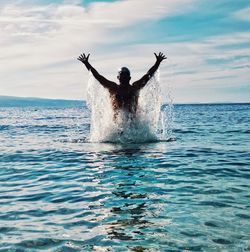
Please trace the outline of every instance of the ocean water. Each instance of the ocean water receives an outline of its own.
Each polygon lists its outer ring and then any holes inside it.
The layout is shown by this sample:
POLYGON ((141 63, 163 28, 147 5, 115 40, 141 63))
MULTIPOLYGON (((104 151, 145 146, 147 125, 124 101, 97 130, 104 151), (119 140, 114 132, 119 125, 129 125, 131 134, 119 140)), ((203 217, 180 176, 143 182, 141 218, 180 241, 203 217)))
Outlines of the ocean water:
POLYGON ((249 148, 250 104, 225 104, 209 105, 174 105, 174 119, 171 136, 168 140, 148 143, 127 144, 95 143, 89 142, 90 126, 90 113, 84 106, 79 108, 46 108, 42 107, 10 108, 0 108, 0 251, 250 251, 250 161, 249 148))

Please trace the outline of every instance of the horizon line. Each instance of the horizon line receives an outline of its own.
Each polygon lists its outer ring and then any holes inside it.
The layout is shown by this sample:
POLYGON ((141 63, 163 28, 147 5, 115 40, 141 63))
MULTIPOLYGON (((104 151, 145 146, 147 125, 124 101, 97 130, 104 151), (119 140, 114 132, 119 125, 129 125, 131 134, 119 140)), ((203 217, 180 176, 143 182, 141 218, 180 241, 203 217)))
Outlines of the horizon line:
MULTIPOLYGON (((195 101, 191 102, 172 102, 172 104, 180 105, 185 104, 189 105, 202 104, 249 104, 250 102, 250 101, 240 101, 242 102, 236 101, 203 101, 205 102, 199 101, 195 101)), ((2 97, 9 98, 26 99, 35 99, 46 100, 50 100, 69 101, 86 102, 86 100, 84 99, 76 99, 58 98, 53 98, 41 97, 23 96, 18 96, 4 95, 0 95, 0 99, 2 97)), ((164 104, 164 100, 162 103, 164 104)), ((167 102, 166 100, 165 102, 167 102)))

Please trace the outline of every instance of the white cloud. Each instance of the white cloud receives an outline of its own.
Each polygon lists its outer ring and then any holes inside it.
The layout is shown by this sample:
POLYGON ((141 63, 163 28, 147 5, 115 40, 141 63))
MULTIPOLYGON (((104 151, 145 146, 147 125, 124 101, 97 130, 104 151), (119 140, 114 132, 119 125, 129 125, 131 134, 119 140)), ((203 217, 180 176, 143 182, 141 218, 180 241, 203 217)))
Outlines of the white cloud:
POLYGON ((111 23, 109 24, 116 26, 121 26, 130 25, 134 23, 146 20, 159 19, 164 16, 168 16, 173 15, 180 12, 185 12, 193 5, 189 5, 195 1, 191 0, 154 0, 156 1, 148 0, 127 0, 125 1, 117 1, 112 3, 108 2, 96 3, 92 4, 89 10, 91 19, 92 18, 96 20, 102 19, 101 20, 109 18, 111 23))
POLYGON ((242 9, 234 13, 233 16, 238 19, 246 21, 248 21, 249 23, 250 19, 250 7, 249 7, 242 9))

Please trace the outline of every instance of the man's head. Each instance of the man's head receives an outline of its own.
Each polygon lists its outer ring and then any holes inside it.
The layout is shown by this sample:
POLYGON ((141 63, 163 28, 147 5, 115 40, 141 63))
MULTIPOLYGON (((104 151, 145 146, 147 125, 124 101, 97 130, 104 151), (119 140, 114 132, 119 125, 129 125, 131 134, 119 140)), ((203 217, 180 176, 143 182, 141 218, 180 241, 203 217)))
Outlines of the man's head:
POLYGON ((123 67, 121 68, 120 68, 118 72, 118 76, 117 77, 121 84, 129 84, 130 78, 131 80, 130 73, 130 72, 128 68, 127 67, 123 67))

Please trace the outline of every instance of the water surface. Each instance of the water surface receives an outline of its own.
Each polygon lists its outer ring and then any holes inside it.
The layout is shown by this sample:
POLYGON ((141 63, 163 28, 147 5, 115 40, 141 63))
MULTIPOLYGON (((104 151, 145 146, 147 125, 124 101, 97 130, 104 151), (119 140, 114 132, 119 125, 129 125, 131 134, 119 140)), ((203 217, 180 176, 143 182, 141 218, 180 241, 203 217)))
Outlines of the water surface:
POLYGON ((0 108, 0 251, 100 251, 250 251, 250 207, 249 126, 250 104, 231 104, 211 105, 176 105, 172 140, 154 143, 124 144, 92 143, 88 142, 90 126, 90 115, 86 107, 78 108, 0 108))

